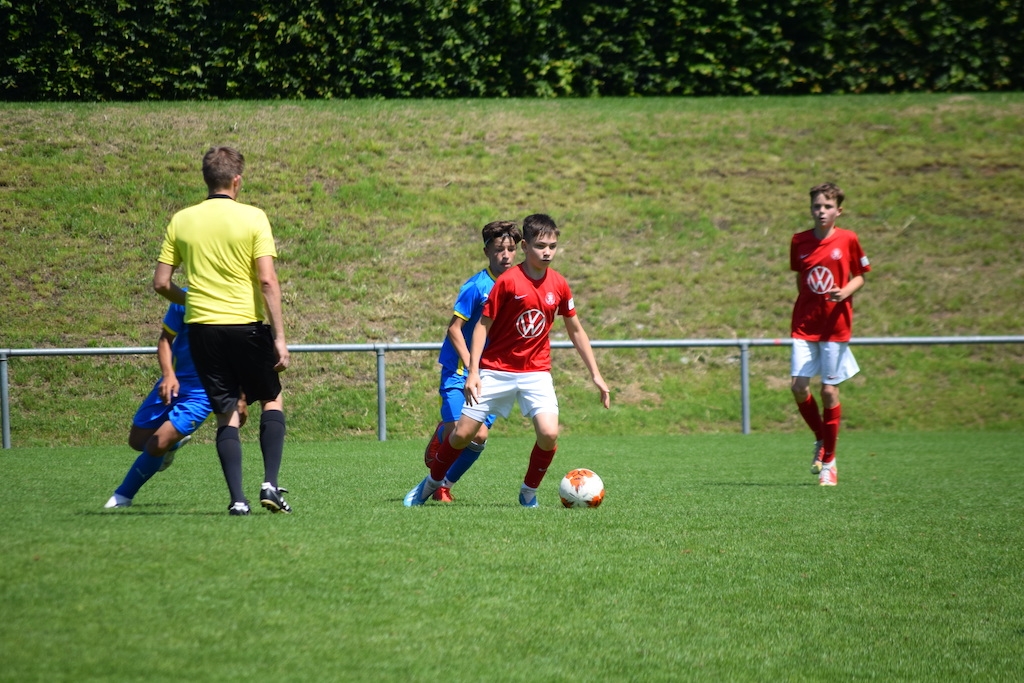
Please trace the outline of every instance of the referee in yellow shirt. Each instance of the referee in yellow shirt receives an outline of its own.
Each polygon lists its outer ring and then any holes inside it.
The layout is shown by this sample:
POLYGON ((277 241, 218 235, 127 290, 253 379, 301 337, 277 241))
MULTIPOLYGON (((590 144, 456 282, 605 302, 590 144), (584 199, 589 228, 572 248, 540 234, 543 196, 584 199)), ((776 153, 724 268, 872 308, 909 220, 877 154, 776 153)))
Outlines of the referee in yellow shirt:
POLYGON ((243 391, 249 403, 261 403, 260 443, 264 464, 264 479, 260 493, 260 504, 272 512, 292 512, 278 484, 286 428, 280 374, 290 363, 283 325, 280 288, 274 264, 277 254, 270 224, 263 210, 237 202, 245 163, 242 154, 231 147, 212 147, 203 158, 202 173, 209 191, 206 201, 177 212, 168 224, 154 276, 154 290, 171 301, 185 306, 193 359, 217 420, 216 448, 231 497, 230 515, 250 515, 250 507, 243 490, 238 401, 243 391), (188 280, 188 294, 171 280, 177 267, 182 266, 188 280))

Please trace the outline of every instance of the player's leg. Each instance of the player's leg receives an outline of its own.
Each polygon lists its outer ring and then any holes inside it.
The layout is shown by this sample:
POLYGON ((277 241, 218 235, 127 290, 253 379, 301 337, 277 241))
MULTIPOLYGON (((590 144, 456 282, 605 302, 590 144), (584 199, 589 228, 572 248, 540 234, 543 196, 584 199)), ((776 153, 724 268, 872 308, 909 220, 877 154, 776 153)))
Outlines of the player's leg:
POLYGON ((429 468, 432 464, 436 457, 437 452, 443 441, 454 427, 454 422, 450 426, 446 423, 441 421, 436 424, 426 445, 424 452, 424 465, 429 468))
POLYGON ((559 430, 559 413, 558 404, 550 374, 546 372, 524 373, 520 379, 519 404, 524 415, 531 417, 535 431, 536 441, 531 453, 528 468, 521 487, 519 497, 520 504, 526 507, 537 507, 538 503, 536 494, 556 453, 559 430))
POLYGON ((479 458, 486 446, 490 425, 494 422, 494 415, 489 415, 486 421, 481 425, 473 439, 466 448, 462 450, 447 471, 445 477, 440 486, 433 494, 434 499, 443 502, 453 502, 451 489, 474 464, 479 458))
POLYGON ((824 342, 822 346, 822 378, 821 395, 824 408, 823 421, 823 445, 822 470, 818 479, 821 485, 832 486, 837 484, 836 450, 841 419, 841 409, 839 384, 859 372, 859 367, 847 343, 833 342, 824 342))
MULTIPOLYGON (((438 453, 443 445, 451 436, 461 415, 463 406, 465 402, 465 375, 446 370, 442 370, 439 392, 441 421, 425 454, 425 463, 428 469, 433 469, 437 462, 438 453)), ((434 491, 433 498, 441 502, 453 502, 450 491, 451 483, 443 483, 434 491)), ((459 462, 468 451, 464 449, 455 456, 454 462, 459 462)), ((462 464, 467 466, 464 459, 462 464)))
POLYGON ((810 387, 811 378, 820 374, 820 355, 818 343, 798 339, 794 339, 791 355, 791 390, 801 416, 815 436, 815 441, 812 450, 811 472, 816 474, 820 473, 823 454, 824 434, 824 427, 821 413, 810 387))
POLYGON ((446 369, 442 369, 440 379, 438 395, 440 420, 435 426, 424 452, 424 462, 426 467, 430 468, 443 441, 450 435, 461 412, 461 407, 465 400, 461 390, 465 383, 465 379, 446 369))
POLYGON ((184 435, 176 429, 172 421, 168 420, 153 431, 136 460, 126 474, 121 484, 104 506, 108 508, 121 507, 130 507, 135 496, 141 488, 160 468, 164 460, 164 455, 169 448, 181 440, 184 435))
POLYGON ((489 414, 507 416, 515 399, 516 385, 511 373, 497 373, 485 370, 481 374, 481 394, 479 400, 473 405, 464 404, 459 418, 454 429, 448 439, 442 443, 429 474, 404 497, 403 504, 407 507, 422 505, 441 484, 450 466, 457 458, 459 453, 470 444, 489 414))
POLYGON ((442 443, 428 475, 415 487, 407 493, 403 500, 403 504, 407 507, 423 505, 441 485, 450 466, 462 451, 471 441, 482 423, 465 413, 459 419, 450 437, 442 443))
POLYGON ((153 458, 145 452, 147 443, 161 425, 165 423, 170 412, 170 406, 165 406, 159 394, 160 381, 158 381, 140 404, 133 418, 128 438, 128 444, 132 450, 141 453, 129 469, 119 487, 105 504, 105 508, 124 507, 130 506, 135 495, 142 485, 158 471, 163 462, 163 458, 153 458))

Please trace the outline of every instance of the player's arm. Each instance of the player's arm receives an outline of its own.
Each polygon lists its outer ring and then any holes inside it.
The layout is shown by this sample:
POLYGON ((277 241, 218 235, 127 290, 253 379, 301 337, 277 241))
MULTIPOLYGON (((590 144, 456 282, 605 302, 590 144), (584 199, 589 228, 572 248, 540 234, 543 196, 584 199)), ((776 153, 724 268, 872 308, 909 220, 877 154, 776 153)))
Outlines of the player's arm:
POLYGON ((591 375, 593 383, 598 387, 601 393, 601 402, 606 409, 610 407, 610 390, 599 370, 589 338, 577 315, 564 318, 568 336, 591 375))
POLYGON ((480 361, 493 320, 485 316, 481 316, 474 330, 470 350, 470 361, 468 366, 469 370, 464 390, 467 401, 470 405, 476 404, 480 395, 480 361))
POLYGON ((290 365, 290 354, 286 344, 282 311, 281 292, 272 257, 268 255, 256 258, 257 275, 265 305, 265 311, 273 333, 274 341, 278 356, 278 361, 274 368, 280 373, 290 365))
POLYGON ((850 281, 842 288, 835 287, 829 293, 829 299, 833 302, 841 302, 849 298, 864 285, 865 279, 863 275, 857 275, 850 279, 850 281))
POLYGON ((153 281, 153 287, 156 292, 173 303, 185 305, 186 301, 186 292, 173 282, 173 275, 175 267, 158 261, 155 271, 153 281))
POLYGON ((466 343, 463 331, 464 326, 467 321, 458 315, 453 315, 447 329, 447 334, 448 338, 458 355, 463 367, 468 369, 470 364, 470 350, 466 343))
POLYGON ((175 373, 172 347, 173 341, 176 335, 164 328, 158 340, 157 347, 157 357, 162 376, 161 383, 158 392, 164 404, 169 405, 178 395, 180 385, 175 373))

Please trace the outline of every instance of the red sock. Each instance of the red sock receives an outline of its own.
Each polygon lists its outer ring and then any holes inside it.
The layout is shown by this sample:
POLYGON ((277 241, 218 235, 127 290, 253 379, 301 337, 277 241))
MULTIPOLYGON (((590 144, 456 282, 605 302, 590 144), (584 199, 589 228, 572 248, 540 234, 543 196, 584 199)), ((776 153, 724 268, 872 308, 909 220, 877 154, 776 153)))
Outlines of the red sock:
POLYGON ((538 489, 556 453, 557 447, 549 451, 542 450, 536 443, 531 453, 528 470, 524 479, 524 484, 531 488, 538 489))
POLYGON ((449 467, 458 457, 462 450, 456 450, 451 444, 449 440, 444 440, 438 449, 434 460, 430 467, 430 477, 439 481, 443 480, 449 467))
POLYGON ((824 456, 822 462, 827 463, 834 460, 840 424, 841 412, 841 405, 836 405, 835 407, 825 409, 824 414, 824 456))
POLYGON ((817 440, 824 440, 822 418, 818 406, 812 393, 804 402, 797 402, 800 413, 809 427, 814 433, 817 440))

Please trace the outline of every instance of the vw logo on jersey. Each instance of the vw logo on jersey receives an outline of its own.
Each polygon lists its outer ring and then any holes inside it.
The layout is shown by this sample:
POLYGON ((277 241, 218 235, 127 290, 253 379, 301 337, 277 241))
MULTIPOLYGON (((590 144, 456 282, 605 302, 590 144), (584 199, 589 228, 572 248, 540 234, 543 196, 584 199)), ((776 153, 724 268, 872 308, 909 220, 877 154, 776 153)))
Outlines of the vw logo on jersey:
POLYGON ((545 331, 545 317, 542 311, 535 309, 531 309, 521 314, 516 322, 516 329, 524 339, 531 339, 540 336, 545 331))
POLYGON ((807 284, 811 291, 817 294, 824 294, 832 290, 834 286, 834 278, 832 273, 829 269, 822 266, 817 266, 808 273, 807 280, 807 284))

